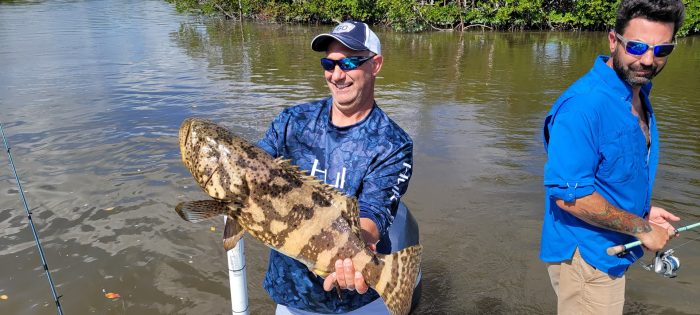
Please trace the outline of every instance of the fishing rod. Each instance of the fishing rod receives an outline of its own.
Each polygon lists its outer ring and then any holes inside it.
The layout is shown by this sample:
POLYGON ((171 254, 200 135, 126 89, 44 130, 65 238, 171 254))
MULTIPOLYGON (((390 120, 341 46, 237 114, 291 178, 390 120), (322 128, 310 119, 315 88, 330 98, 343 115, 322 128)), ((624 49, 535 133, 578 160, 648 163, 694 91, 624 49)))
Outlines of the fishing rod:
POLYGON ((58 295, 48 267, 43 249, 40 242, 39 237, 32 219, 31 212, 29 209, 19 177, 16 170, 10 150, 10 147, 1 124, 0 122, 0 130, 9 160, 9 163, 13 172, 23 205, 28 218, 29 222, 41 259, 43 267, 47 276, 51 289, 54 301, 57 307, 59 315, 63 315, 63 311, 59 300, 62 296, 58 295))
MULTIPOLYGON (((635 241, 622 245, 618 245, 607 248, 607 254, 613 256, 611 255, 616 255, 625 251, 631 248, 641 245, 641 241, 635 241)), ((673 231, 669 231, 669 236, 672 236, 678 233, 692 229, 696 227, 700 226, 700 222, 696 222, 698 223, 691 224, 677 229, 673 231)))
MULTIPOLYGON (((676 277, 676 272, 680 267, 680 260, 674 256, 674 250, 690 242, 689 241, 677 247, 662 252, 658 250, 655 254, 655 256, 650 264, 645 264, 639 261, 640 265, 647 271, 653 271, 658 274, 660 274, 667 278, 672 278, 676 277)), ((610 255, 615 255, 626 251, 631 248, 641 245, 641 241, 635 241, 627 244, 614 246, 608 248, 606 252, 610 255)), ((670 237, 678 233, 692 229, 696 227, 700 226, 700 222, 697 222, 668 232, 670 237)), ((637 260, 639 259, 630 251, 629 253, 637 260)))

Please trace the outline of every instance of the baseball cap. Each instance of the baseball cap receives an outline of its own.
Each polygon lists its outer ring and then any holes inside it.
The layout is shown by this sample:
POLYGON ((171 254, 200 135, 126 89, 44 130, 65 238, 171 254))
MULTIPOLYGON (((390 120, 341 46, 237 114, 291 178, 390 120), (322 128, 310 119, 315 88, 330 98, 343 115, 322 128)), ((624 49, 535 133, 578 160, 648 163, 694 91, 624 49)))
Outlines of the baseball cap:
POLYGON ((332 40, 337 40, 349 49, 360 51, 364 50, 368 50, 378 55, 381 54, 381 45, 379 40, 375 33, 370 29, 368 25, 362 22, 349 20, 338 24, 330 33, 324 33, 316 36, 311 43, 311 48, 315 51, 325 51, 332 40))

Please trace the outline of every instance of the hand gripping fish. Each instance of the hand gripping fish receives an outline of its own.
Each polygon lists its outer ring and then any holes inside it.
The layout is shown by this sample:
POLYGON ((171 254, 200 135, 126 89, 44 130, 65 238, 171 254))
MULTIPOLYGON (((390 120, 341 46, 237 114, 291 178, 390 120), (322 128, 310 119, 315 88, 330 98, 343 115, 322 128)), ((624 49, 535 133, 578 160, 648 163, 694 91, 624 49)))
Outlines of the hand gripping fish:
POLYGON ((209 121, 190 117, 183 122, 179 132, 179 143, 183 162, 198 183, 213 199, 181 203, 175 208, 179 215, 187 221, 196 222, 222 215, 229 216, 224 231, 224 248, 228 250, 234 247, 245 231, 268 246, 304 264, 315 274, 325 277, 335 270, 335 260, 351 258, 356 270, 360 270, 369 286, 378 292, 392 314, 407 314, 410 310, 412 296, 420 266, 422 248, 419 244, 388 255, 373 253, 360 236, 359 212, 357 200, 342 193, 312 177, 308 176, 285 160, 274 158, 258 147, 234 135, 226 129, 209 121))

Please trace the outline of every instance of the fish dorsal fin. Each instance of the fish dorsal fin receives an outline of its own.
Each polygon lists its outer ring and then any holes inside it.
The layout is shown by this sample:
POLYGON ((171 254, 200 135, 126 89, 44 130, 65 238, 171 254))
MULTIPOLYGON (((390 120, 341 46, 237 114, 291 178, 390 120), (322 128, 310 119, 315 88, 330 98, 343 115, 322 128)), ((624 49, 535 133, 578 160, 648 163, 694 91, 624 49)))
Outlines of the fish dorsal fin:
POLYGON ((290 172, 295 175, 299 176, 303 178, 308 177, 306 171, 300 169, 298 165, 292 164, 291 160, 289 159, 285 159, 281 157, 279 157, 274 159, 275 163, 276 163, 281 167, 287 171, 290 172))
POLYGON ((286 159, 282 157, 278 157, 274 159, 275 163, 276 163, 281 166, 293 169, 296 167, 297 168, 299 167, 291 163, 291 159, 286 159))
POLYGON ((352 232, 361 237, 362 236, 361 231, 359 211, 359 206, 356 197, 348 197, 349 204, 346 208, 342 210, 342 214, 346 219, 350 225, 352 232))
POLYGON ((310 184, 317 186, 323 191, 331 195, 331 199, 336 200, 346 200, 346 207, 340 207, 341 215, 348 223, 353 233, 359 237, 361 237, 361 229, 359 219, 359 208, 357 198, 353 196, 350 196, 338 190, 333 186, 326 184, 312 176, 305 175, 305 180, 310 181, 310 184))

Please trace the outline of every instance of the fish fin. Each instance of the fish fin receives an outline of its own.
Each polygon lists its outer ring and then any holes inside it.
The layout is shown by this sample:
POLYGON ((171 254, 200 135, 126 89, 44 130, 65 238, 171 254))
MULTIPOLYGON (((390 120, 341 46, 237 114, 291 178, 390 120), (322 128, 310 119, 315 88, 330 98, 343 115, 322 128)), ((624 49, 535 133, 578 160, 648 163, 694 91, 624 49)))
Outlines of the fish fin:
POLYGON ((393 315, 405 315, 410 313, 413 294, 415 288, 418 280, 422 251, 422 245, 415 245, 393 253, 388 255, 376 254, 379 263, 369 263, 363 271, 365 278, 369 285, 377 291, 383 299, 389 311, 393 315))
POLYGON ((200 200, 198 201, 182 202, 177 205, 175 209, 180 216, 182 218, 187 221, 195 223, 209 219, 219 215, 226 214, 229 212, 229 208, 226 203, 214 200, 200 200))
POLYGON ((227 217, 224 231, 224 235, 223 239, 224 249, 227 251, 235 247, 238 242, 242 237, 245 231, 235 218, 227 217))
POLYGON ((275 157, 275 162, 279 165, 283 166, 292 167, 290 166, 294 164, 291 163, 291 159, 286 159, 282 157, 277 157, 276 159, 275 157))
POLYGON ((346 219, 350 226, 353 233, 358 236, 361 236, 361 230, 358 204, 356 198, 352 197, 347 197, 349 198, 348 202, 349 206, 341 210, 342 217, 346 219))
POLYGON ((281 157, 277 157, 276 159, 275 157, 275 162, 286 170, 292 173, 293 174, 298 176, 305 180, 312 179, 316 179, 316 178, 308 175, 306 170, 300 169, 301 168, 297 165, 293 164, 292 163, 290 159, 285 159, 281 157))

